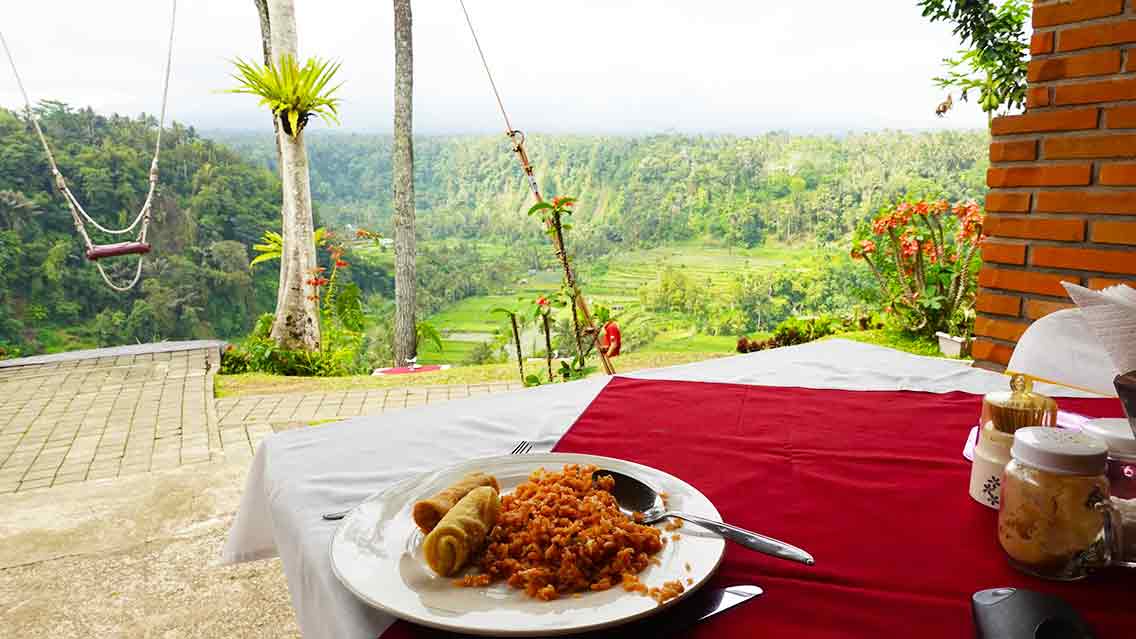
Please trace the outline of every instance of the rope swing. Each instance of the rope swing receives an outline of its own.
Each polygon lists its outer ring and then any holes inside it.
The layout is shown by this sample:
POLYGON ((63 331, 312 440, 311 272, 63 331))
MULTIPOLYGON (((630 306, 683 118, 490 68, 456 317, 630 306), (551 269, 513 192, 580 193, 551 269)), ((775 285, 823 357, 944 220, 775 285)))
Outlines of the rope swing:
MULTIPOLYGON (((536 203, 544 202, 534 175, 534 171, 524 146, 525 137, 522 131, 513 128, 511 124, 470 17, 463 0, 458 0, 494 94, 506 127, 506 134, 510 140, 526 177, 529 189, 536 203)), ((615 370, 606 352, 600 344, 600 335, 568 261, 566 250, 562 240, 558 235, 554 235, 553 240, 556 253, 563 266, 567 285, 571 289, 575 304, 583 318, 584 333, 589 334, 596 345, 606 375, 615 375, 615 370)))
POLYGON ((0 40, 25 103, 26 113, 40 141, 48 160, 54 179, 56 188, 67 202, 75 227, 85 246, 87 259, 94 262, 105 283, 115 291, 124 292, 132 289, 140 281, 144 259, 140 257, 132 281, 122 286, 113 283, 99 260, 108 257, 134 254, 143 255, 150 252, 151 246, 146 240, 151 217, 152 206, 159 179, 159 159, 166 112, 177 8, 177 0, 171 0, 172 4, 166 64, 163 84, 160 116, 154 152, 149 171, 149 186, 146 198, 139 212, 129 225, 120 229, 111 229, 103 226, 89 215, 69 187, 57 164, 53 153, 39 123, 7 43, 0 32, 0 40), (111 235, 125 235, 137 229, 135 239, 116 243, 95 245, 87 232, 85 223, 89 223, 99 231, 111 235))

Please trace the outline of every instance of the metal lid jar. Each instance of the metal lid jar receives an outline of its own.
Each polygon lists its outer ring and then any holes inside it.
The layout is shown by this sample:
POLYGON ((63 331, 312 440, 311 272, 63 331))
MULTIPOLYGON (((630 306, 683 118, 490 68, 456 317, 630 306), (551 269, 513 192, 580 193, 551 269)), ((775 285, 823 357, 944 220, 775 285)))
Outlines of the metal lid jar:
POLYGON ((1011 459, 1004 472, 998 524, 999 541, 1011 564, 1023 572, 1048 579, 1071 580, 1084 578, 1092 568, 1109 563, 1112 554, 1111 539, 1106 539, 1107 510, 1110 506, 1108 481, 1105 476, 1108 450, 1103 441, 1087 434, 1053 428, 1027 427, 1016 430, 1011 451, 1011 459))
POLYGON ((1110 482, 1110 489, 1112 496, 1124 499, 1136 499, 1136 435, 1132 432, 1128 420, 1123 418, 1107 418, 1088 421, 1083 427, 1083 431, 1104 441, 1108 448, 1108 465, 1107 476, 1110 482))
POLYGON ((983 424, 991 421, 999 431, 1012 435, 1020 428, 1038 426, 1056 426, 1058 407, 1056 401, 1052 398, 1033 391, 1032 379, 1024 375, 1018 374, 1010 378, 1010 391, 1000 391, 988 393, 984 396, 981 420, 983 424))
POLYGON ((975 447, 970 479, 969 493, 976 502, 998 510, 1000 498, 1000 487, 1005 466, 1010 460, 1010 450, 1015 431, 1020 428, 1032 426, 1056 426, 1057 404, 1052 398, 1032 391, 1032 382, 1024 375, 1016 375, 1011 379, 1009 391, 991 392, 984 396, 977 443, 975 447))

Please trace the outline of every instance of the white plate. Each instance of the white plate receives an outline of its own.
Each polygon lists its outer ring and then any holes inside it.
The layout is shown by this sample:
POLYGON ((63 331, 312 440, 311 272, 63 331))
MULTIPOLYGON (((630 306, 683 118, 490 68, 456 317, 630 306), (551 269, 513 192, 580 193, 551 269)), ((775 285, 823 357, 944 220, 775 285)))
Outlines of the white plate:
POLYGON ((721 517, 711 502, 694 487, 668 474, 649 467, 617 459, 587 455, 551 453, 492 457, 472 460, 399 483, 365 500, 342 521, 331 542, 331 562, 337 578, 361 600, 394 616, 427 626, 470 634, 502 636, 552 636, 614 626, 647 616, 684 598, 712 577, 724 553, 724 540, 687 524, 679 530, 680 540, 669 540, 657 556, 662 563, 650 566, 640 574, 640 580, 649 587, 660 586, 664 581, 681 580, 687 591, 660 607, 652 598, 615 587, 607 591, 564 597, 549 602, 537 601, 501 582, 486 588, 465 588, 454 586, 452 578, 437 577, 425 564, 421 550, 422 535, 411 518, 413 503, 438 491, 474 469, 496 476, 504 493, 510 492, 539 467, 558 472, 566 464, 591 464, 637 477, 659 491, 667 492, 670 507, 717 520, 721 517))

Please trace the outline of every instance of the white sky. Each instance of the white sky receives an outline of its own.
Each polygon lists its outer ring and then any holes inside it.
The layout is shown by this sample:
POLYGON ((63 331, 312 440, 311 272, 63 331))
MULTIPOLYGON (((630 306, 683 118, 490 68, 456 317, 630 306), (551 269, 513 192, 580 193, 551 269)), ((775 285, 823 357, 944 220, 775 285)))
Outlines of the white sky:
MULTIPOLYGON (((930 80, 959 46, 947 25, 926 23, 913 0, 560 0, 465 0, 516 128, 549 132, 683 132, 838 131, 889 128, 972 128, 985 126, 985 117, 973 103, 960 105, 945 119, 936 119, 932 110, 946 96, 930 80)), ((7 38, 32 99, 57 99, 109 113, 158 112, 170 4, 168 0, 0 0, 0 29, 7 38)), ((228 59, 238 56, 260 60, 259 26, 253 0, 180 0, 169 111, 172 118, 202 128, 263 128, 269 123, 253 97, 216 93, 230 86, 228 59)), ((391 129, 393 62, 391 3, 383 0, 296 0, 301 56, 317 55, 342 61, 343 128, 385 132, 391 129)), ((418 0, 414 2, 415 74, 415 128, 418 133, 498 132, 503 127, 457 0, 418 0)), ((9 69, 0 61, 0 105, 13 108, 23 105, 9 69)))

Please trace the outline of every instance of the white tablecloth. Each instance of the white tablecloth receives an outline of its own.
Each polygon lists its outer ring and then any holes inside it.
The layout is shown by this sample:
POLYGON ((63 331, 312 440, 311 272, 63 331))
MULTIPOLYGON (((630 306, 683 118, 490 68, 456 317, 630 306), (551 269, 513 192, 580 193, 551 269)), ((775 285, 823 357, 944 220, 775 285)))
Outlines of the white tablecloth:
MULTIPOLYGON (((329 546, 336 523, 322 521, 321 513, 347 508, 400 479, 463 459, 508 453, 520 440, 532 441, 538 451, 549 451, 607 383, 607 378, 596 378, 426 406, 318 427, 277 433, 262 441, 251 466, 242 500, 223 551, 223 563, 236 563, 280 555, 302 634, 309 639, 373 639, 394 621, 391 617, 365 606, 339 584, 330 567, 329 546)), ((1007 388, 1006 377, 952 360, 914 356, 890 349, 838 339, 627 375, 637 378, 866 390, 965 391, 978 394, 1007 388)), ((1075 391, 1050 387, 1038 390, 1060 396, 1081 395, 1075 391)))

